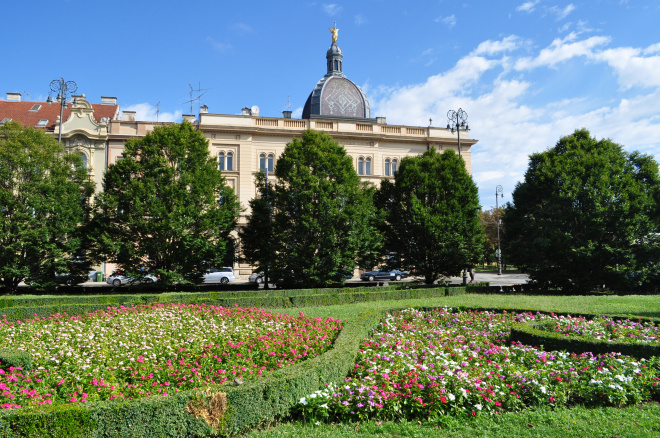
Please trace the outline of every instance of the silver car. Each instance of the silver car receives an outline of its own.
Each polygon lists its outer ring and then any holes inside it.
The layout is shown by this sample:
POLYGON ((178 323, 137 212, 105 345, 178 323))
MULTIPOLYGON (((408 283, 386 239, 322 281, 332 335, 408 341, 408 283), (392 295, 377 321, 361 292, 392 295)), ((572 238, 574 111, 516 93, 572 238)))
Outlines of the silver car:
POLYGON ((202 283, 215 283, 226 284, 235 281, 235 277, 234 275, 233 268, 229 267, 223 267, 221 268, 211 268, 208 273, 204 274, 202 278, 202 283))
POLYGON ((124 284, 140 284, 144 283, 146 284, 153 283, 158 281, 158 277, 148 274, 141 278, 136 278, 123 275, 112 275, 108 278, 106 282, 116 287, 118 287, 124 284))

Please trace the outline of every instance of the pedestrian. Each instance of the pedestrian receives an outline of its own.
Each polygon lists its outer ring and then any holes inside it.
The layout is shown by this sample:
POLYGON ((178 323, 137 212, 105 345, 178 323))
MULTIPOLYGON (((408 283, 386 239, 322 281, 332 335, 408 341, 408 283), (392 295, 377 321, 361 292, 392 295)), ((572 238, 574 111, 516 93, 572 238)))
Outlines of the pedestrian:
POLYGON ((469 283, 473 283, 475 276, 474 267, 471 266, 469 269, 469 273, 470 279, 469 283))

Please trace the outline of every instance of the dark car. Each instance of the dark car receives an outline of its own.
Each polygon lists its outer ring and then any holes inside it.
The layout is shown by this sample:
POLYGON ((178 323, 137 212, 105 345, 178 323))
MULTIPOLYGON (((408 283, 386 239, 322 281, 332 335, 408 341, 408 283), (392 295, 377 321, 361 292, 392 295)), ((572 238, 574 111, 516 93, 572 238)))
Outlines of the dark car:
POLYGON ((32 277, 24 280, 25 284, 31 286, 37 284, 44 284, 50 282, 60 285, 74 286, 80 283, 86 282, 88 278, 84 276, 68 273, 56 273, 49 278, 42 278, 32 277))
POLYGON ((360 275, 361 280, 366 281, 386 280, 393 281, 400 281, 408 273, 404 271, 395 270, 383 269, 382 268, 377 270, 365 272, 360 275))

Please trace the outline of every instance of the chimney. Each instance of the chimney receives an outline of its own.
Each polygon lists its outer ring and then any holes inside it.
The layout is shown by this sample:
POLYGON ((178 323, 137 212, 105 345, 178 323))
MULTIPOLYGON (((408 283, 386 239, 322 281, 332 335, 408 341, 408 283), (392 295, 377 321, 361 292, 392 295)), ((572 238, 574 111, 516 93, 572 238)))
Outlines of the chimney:
POLYGON ((386 122, 386 117, 376 117, 376 123, 384 125, 388 124, 386 122))
POLYGON ((116 105, 117 103, 117 99, 118 98, 114 97, 101 96, 101 104, 104 105, 116 105))
POLYGON ((200 109, 200 113, 208 113, 208 105, 204 104, 206 105, 201 106, 200 109))
POLYGON ((13 101, 20 102, 21 100, 21 93, 13 93, 7 92, 7 96, 6 100, 9 101, 13 101))
POLYGON ((286 111, 282 111, 283 115, 283 118, 288 119, 290 119, 292 114, 292 111, 288 110, 284 110, 286 111))
POLYGON ((123 121, 133 122, 136 121, 136 112, 134 111, 123 111, 123 121))
POLYGON ((185 114, 182 116, 183 120, 187 121, 191 123, 195 123, 195 116, 193 115, 185 115, 185 114))
POLYGON ((250 108, 246 107, 245 106, 242 110, 242 115, 247 116, 251 116, 252 114, 250 108))

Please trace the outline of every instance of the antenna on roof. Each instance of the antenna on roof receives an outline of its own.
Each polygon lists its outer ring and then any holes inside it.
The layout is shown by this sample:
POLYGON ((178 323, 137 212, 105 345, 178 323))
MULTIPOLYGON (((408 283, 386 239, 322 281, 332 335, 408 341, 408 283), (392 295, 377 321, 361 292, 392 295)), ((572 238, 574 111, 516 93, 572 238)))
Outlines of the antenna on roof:
POLYGON ((30 94, 26 91, 24 91, 24 93, 27 97, 27 99, 25 100, 30 101, 30 94))
POLYGON ((159 120, 159 111, 160 113, 159 109, 160 101, 156 104, 156 120, 157 124, 159 120))
POLYGON ((189 84, 190 90, 190 100, 183 103, 190 103, 190 114, 193 115, 193 103, 198 101, 198 106, 201 107, 203 102, 201 98, 205 93, 211 89, 201 89, 201 81, 198 85, 198 89, 194 89, 191 84, 189 84), (192 93, 196 93, 195 95, 192 93))
POLYGON ((289 95, 285 104, 285 110, 290 112, 292 107, 290 99, 290 95, 289 95))

